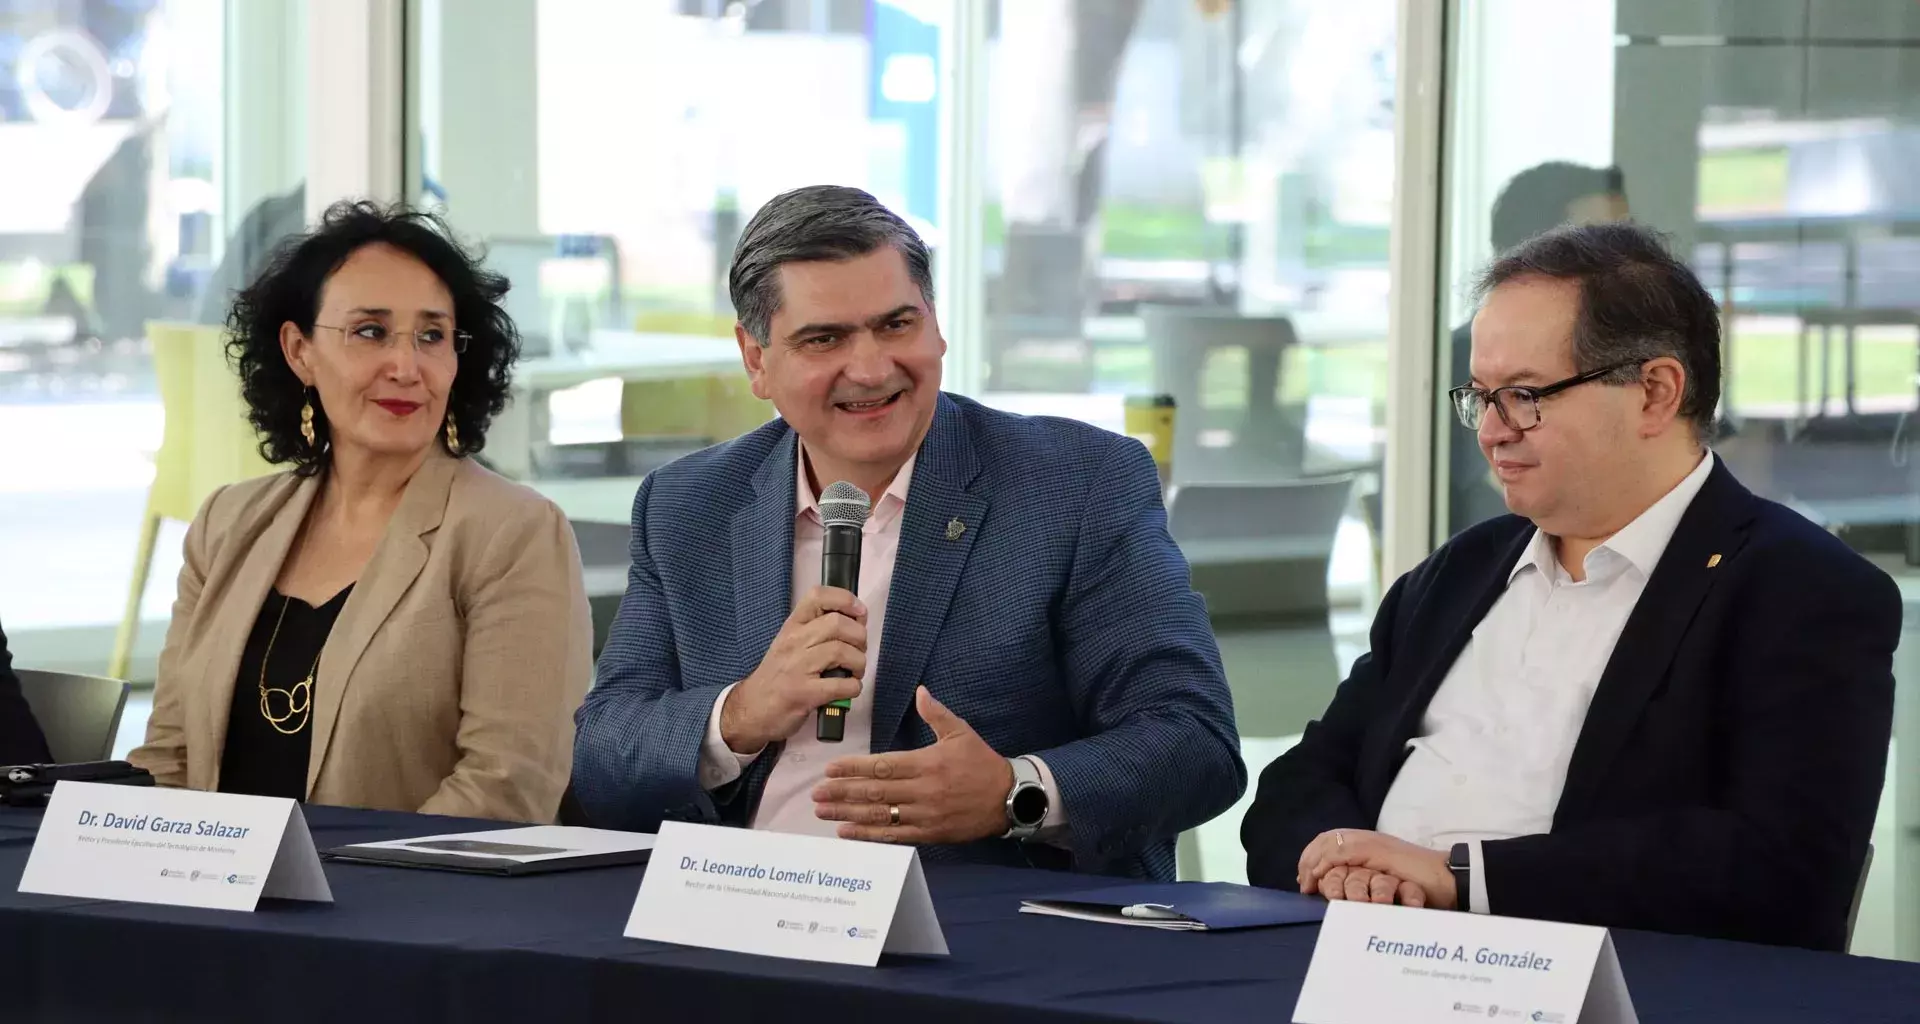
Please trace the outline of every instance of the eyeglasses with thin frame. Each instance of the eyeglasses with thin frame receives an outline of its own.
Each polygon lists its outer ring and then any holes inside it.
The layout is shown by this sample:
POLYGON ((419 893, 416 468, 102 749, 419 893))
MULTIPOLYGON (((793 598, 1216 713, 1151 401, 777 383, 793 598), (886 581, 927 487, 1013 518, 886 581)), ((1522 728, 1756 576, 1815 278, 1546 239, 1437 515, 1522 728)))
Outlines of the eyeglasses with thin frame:
POLYGON ((340 332, 345 343, 350 349, 387 351, 398 343, 398 338, 404 335, 412 336, 416 353, 425 356, 432 356, 464 353, 472 339, 469 332, 436 326, 425 327, 414 331, 395 331, 377 322, 370 321, 351 328, 317 323, 315 327, 340 332))
POLYGON ((1488 390, 1465 384, 1451 389, 1448 393, 1461 426, 1477 432, 1489 407, 1493 408, 1508 427, 1516 431, 1525 432, 1538 427, 1541 421, 1540 401, 1580 385, 1594 381, 1625 368, 1639 365, 1639 361, 1625 361, 1582 373, 1539 387, 1513 385, 1488 390))

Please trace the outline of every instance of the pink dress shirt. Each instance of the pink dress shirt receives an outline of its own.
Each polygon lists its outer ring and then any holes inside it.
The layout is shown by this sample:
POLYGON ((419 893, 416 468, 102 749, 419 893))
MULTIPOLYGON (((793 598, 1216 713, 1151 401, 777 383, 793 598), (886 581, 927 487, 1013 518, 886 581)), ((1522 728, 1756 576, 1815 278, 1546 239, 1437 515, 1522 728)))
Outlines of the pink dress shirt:
MULTIPOLYGON (((872 693, 899 542, 899 531, 915 461, 910 457, 873 508, 863 528, 858 596, 867 609, 867 659, 862 692, 853 699, 840 744, 817 741, 811 717, 786 741, 750 823, 752 828, 834 837, 840 822, 820 820, 815 814, 812 789, 825 778, 826 765, 834 759, 871 753, 872 693)), ((804 445, 800 445, 797 465, 792 580, 793 601, 819 583, 824 528, 819 515, 816 495, 809 484, 804 445)), ((732 685, 723 689, 713 705, 700 760, 700 780, 704 790, 713 791, 736 780, 761 754, 738 755, 727 746, 720 732, 721 713, 732 685)), ((1039 838, 1064 837, 1065 811, 1054 778, 1042 759, 1032 756, 1049 799, 1049 811, 1039 838)))

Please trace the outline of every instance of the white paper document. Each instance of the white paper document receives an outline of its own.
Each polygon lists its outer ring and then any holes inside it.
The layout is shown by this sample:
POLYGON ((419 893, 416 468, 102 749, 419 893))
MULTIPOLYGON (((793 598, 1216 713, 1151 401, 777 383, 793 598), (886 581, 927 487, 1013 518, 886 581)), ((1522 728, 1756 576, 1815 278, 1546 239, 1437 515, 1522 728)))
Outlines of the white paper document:
POLYGON ((1370 1024, 1388 1020, 1404 1024, 1462 1024, 1467 1020, 1532 1022, 1536 1024, 1638 1024, 1609 932, 1597 927, 1334 900, 1323 921, 1310 967, 1292 1018, 1298 1024, 1370 1024))
POLYGON ((655 844, 654 835, 578 827, 547 825, 472 832, 445 834, 343 846, 325 851, 330 858, 402 865, 436 866, 516 873, 514 867, 557 866, 592 866, 610 863, 642 863, 655 844))
POLYGON ((54 788, 19 885, 20 892, 219 909, 252 911, 262 896, 331 903, 332 895, 298 802, 287 799, 173 789, 61 781, 54 788))
POLYGON ((624 935, 628 937, 797 959, 874 966, 882 952, 945 956, 948 952, 915 848, 802 835, 671 822, 663 824, 624 935))

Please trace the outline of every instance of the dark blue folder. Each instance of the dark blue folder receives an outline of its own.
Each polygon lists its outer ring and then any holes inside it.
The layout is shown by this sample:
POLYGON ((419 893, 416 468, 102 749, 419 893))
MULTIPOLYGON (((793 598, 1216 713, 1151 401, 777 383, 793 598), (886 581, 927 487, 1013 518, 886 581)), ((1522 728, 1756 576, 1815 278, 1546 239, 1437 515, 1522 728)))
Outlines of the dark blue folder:
POLYGON ((1022 901, 1022 912, 1117 924, 1183 931, 1219 930, 1315 923, 1323 919, 1327 903, 1322 899, 1291 892, 1218 882, 1180 882, 1172 883, 1139 883, 1040 897, 1022 901), (1135 908, 1131 916, 1125 908, 1135 908))

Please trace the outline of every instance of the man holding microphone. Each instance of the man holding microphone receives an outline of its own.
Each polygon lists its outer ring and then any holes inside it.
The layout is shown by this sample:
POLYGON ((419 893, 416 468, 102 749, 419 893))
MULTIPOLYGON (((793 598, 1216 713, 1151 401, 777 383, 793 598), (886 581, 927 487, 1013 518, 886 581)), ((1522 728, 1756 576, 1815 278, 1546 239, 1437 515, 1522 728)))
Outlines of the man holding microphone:
POLYGON ((1175 837, 1232 805, 1246 786, 1227 687, 1202 603, 1167 529, 1154 464, 1139 443, 1077 422, 1007 415, 939 391, 945 343, 933 311, 929 251, 911 228, 863 191, 814 186, 774 198, 746 226, 729 274, 741 353, 756 395, 773 401, 781 419, 650 474, 635 499, 629 588, 600 663, 599 680, 577 716, 575 795, 595 825, 643 830, 677 819, 921 845, 927 857, 1171 879, 1175 837))

